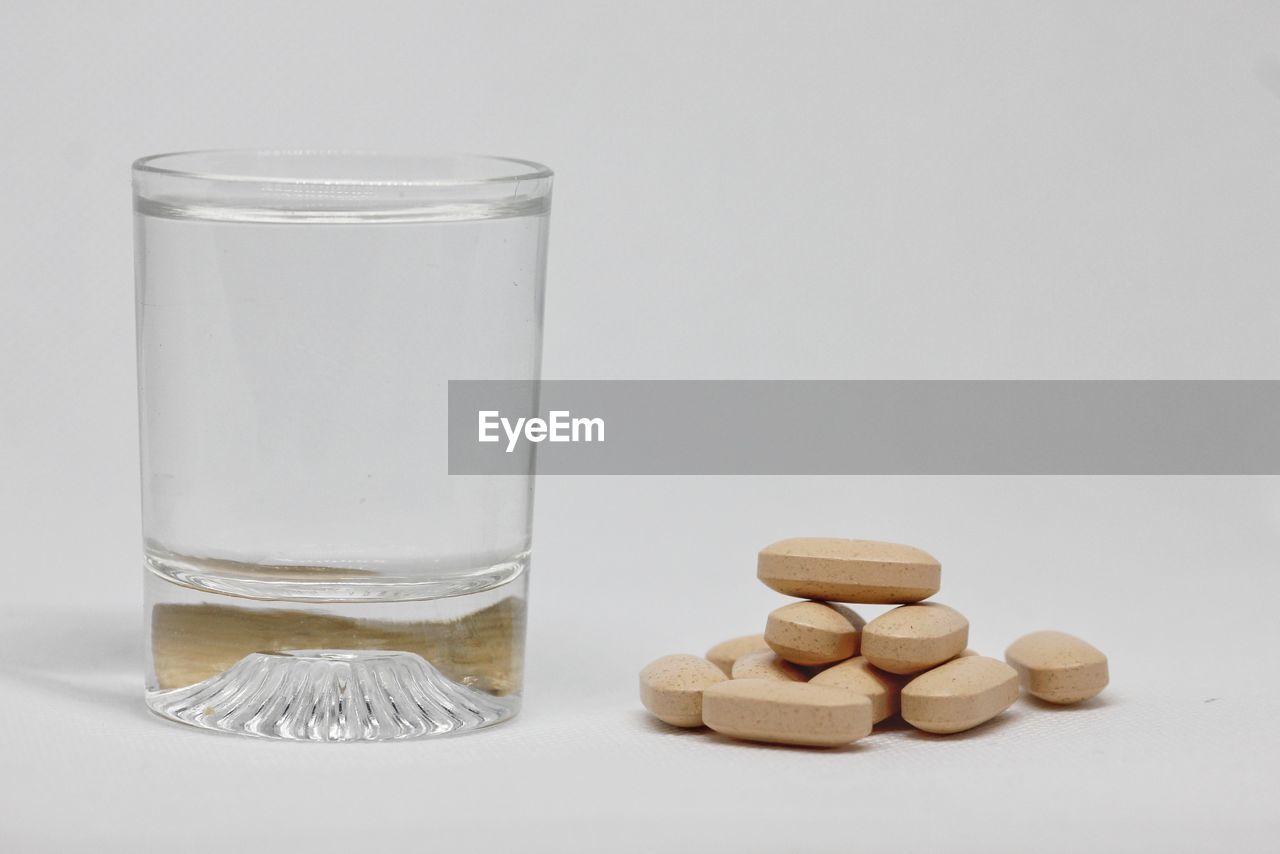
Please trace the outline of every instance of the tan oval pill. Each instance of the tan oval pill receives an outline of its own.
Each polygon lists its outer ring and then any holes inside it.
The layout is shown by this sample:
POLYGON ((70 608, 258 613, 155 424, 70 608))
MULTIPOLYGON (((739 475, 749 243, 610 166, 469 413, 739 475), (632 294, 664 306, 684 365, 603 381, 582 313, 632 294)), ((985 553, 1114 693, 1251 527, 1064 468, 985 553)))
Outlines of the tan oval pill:
POLYGON ((914 678, 903 688, 901 696, 901 711, 903 719, 917 728, 932 733, 947 734, 968 730, 997 716, 1017 699, 1019 692, 1017 673, 1005 663, 985 656, 974 655, 957 658, 914 678))
POLYGON ((1081 702, 1097 695, 1109 683, 1108 664, 1106 656, 1090 644, 1070 634, 1054 631, 1040 631, 1023 636, 1007 648, 1005 655, 1006 661, 1018 672, 1023 688, 1030 694, 1048 702, 1065 705, 1081 702))
POLYGON ((817 665, 843 661, 857 654, 859 647, 859 635, 865 621, 853 611, 838 605, 808 601, 789 604, 777 609, 769 615, 764 636, 769 647, 783 659, 798 665, 817 665))
POLYGON ((892 674, 874 667, 864 657, 859 656, 826 669, 812 678, 808 684, 849 690, 867 697, 872 705, 872 721, 876 724, 899 711, 901 690, 911 677, 892 674))
POLYGON ((770 649, 763 635, 757 634, 730 639, 713 646, 706 654, 706 659, 717 666, 729 677, 732 673, 733 665, 740 657, 748 653, 760 651, 766 651, 770 649))
POLYGON ((706 688, 717 683, 727 681, 727 677, 716 667, 706 660, 692 655, 678 654, 661 657, 648 665, 640 672, 640 697, 645 708, 662 721, 678 727, 696 727, 703 725, 703 693, 706 688))
POLYGON ((807 681, 808 675, 798 667, 780 658, 770 649, 749 653, 742 656, 734 663, 731 676, 733 680, 758 679, 776 681, 793 681, 802 682, 807 681))
POLYGON ((703 716, 707 725, 718 732, 739 739, 797 745, 827 747, 843 745, 868 735, 872 726, 870 701, 864 696, 845 690, 802 683, 747 679, 720 683, 708 689, 703 697, 703 716))
POLYGON ((940 585, 940 563, 929 554, 911 546, 873 541, 830 538, 794 538, 777 542, 759 551, 757 577, 769 587, 782 593, 803 598, 855 603, 888 604, 917 602, 938 592, 940 585))
POLYGON ((862 633, 862 655, 878 668, 899 674, 917 673, 947 661, 961 654, 967 645, 969 625, 967 619, 953 609, 938 603, 922 603, 901 606, 879 616, 865 626, 862 633))

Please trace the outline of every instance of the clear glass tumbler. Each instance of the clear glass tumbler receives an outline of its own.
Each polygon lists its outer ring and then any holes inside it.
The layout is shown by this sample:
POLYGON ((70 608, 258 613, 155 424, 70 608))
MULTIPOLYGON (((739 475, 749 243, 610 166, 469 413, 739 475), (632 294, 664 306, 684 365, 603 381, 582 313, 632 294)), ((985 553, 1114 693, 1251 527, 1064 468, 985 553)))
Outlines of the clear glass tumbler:
POLYGON ((275 738, 328 741, 396 739, 468 730, 505 720, 519 710, 533 492, 532 471, 522 476, 449 476, 447 447, 447 382, 452 379, 537 379, 540 369, 542 306, 552 171, 535 163, 494 157, 214 151, 147 156, 133 166, 142 504, 148 649, 147 703, 165 718, 215 730, 275 738))

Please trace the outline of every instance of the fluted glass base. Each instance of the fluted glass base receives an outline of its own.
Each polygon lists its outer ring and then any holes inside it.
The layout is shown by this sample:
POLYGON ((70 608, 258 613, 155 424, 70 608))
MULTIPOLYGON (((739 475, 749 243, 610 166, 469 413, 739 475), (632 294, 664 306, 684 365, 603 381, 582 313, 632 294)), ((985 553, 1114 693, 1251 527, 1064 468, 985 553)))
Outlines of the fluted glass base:
POLYGON ((149 694, 147 703, 153 711, 172 720, 217 731, 291 740, 328 741, 392 740, 459 732, 487 726, 510 718, 518 709, 517 697, 497 698, 449 680, 423 658, 411 652, 300 650, 280 653, 253 653, 240 660, 235 666, 207 680, 185 688, 149 694))
POLYGON ((404 598, 403 585, 360 582, 359 596, 347 596, 356 582, 344 577, 328 591, 309 568, 305 588, 293 582, 279 590, 290 598, 232 595, 216 584, 224 577, 191 579, 189 561, 182 577, 166 572, 165 566, 149 561, 146 577, 148 636, 147 705, 164 718, 211 730, 259 737, 323 742, 393 740, 457 733, 489 726, 512 717, 520 708, 528 563, 523 558, 501 576, 507 580, 479 590, 433 598, 404 598))

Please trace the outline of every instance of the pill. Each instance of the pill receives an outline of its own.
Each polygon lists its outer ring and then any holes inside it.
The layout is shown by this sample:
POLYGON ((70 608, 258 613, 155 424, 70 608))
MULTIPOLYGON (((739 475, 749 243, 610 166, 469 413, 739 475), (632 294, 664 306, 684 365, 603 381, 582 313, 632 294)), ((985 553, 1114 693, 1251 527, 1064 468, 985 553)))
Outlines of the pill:
POLYGON ((763 635, 755 634, 726 640, 712 647, 706 654, 706 659, 717 666, 729 677, 732 673, 733 664, 743 655, 752 652, 770 650, 763 635))
POLYGON ((842 661, 858 654, 860 632, 865 622, 857 613, 845 607, 810 601, 788 604, 775 610, 768 617, 764 637, 769 647, 779 656, 787 661, 802 665, 819 665, 842 661))
POLYGON ((901 696, 901 713, 904 720, 919 729, 933 733, 945 734, 968 730, 993 718, 1010 706, 1019 697, 1018 675, 1014 669, 1005 663, 989 657, 975 655, 957 658, 915 677, 903 688, 901 696))
POLYGON ((870 663, 879 668, 897 674, 917 673, 947 661, 959 655, 967 645, 969 625, 966 618, 953 609, 938 603, 902 605, 885 613, 867 623, 862 632, 861 651, 870 663))
POLYGON ((970 648, 966 648, 956 657, 967 657, 971 656, 980 655, 976 651, 970 648))
POLYGON ((1005 659, 1018 672, 1023 688, 1032 695, 1048 702, 1065 705, 1080 702, 1096 696, 1109 682, 1107 657, 1090 644, 1072 635, 1056 631, 1037 631, 1019 639, 1006 649, 1005 659))
POLYGON ((794 538, 777 542, 759 551, 757 577, 770 588, 785 594, 803 598, 855 603, 888 604, 917 602, 934 594, 940 589, 940 563, 929 554, 911 546, 872 541, 830 538, 794 538))
POLYGON ((703 716, 707 726, 718 732, 739 739, 797 745, 828 747, 843 745, 868 735, 872 726, 872 707, 869 698, 850 691, 804 683, 747 679, 719 683, 706 690, 703 699, 703 716))
POLYGON ((654 716, 671 725, 682 727, 696 727, 703 725, 703 693, 706 688, 717 683, 728 681, 720 669, 704 659, 692 655, 678 654, 661 657, 648 665, 640 672, 640 695, 642 703, 654 716))
POLYGON ((867 697, 872 704, 872 721, 876 724, 899 711, 901 690, 911 677, 889 673, 872 666, 865 657, 859 656, 829 667, 813 677, 808 684, 849 690, 867 697))
POLYGON ((780 658, 770 648, 766 650, 748 653, 738 658, 733 666, 731 675, 734 680, 754 679, 776 681, 790 681, 805 682, 809 675, 798 667, 780 658))

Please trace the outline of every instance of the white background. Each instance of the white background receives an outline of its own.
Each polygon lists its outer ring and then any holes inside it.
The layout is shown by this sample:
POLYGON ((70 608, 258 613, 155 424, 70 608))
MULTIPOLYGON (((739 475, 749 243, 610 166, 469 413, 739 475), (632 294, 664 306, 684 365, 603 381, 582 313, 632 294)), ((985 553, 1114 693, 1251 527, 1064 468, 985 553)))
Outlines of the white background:
POLYGON ((536 159, 556 169, 544 374, 571 378, 1280 378, 1280 192, 1280 7, 1270 2, 771 4, 11 3, 0 12, 0 258, 0 787, 0 841, 7 851, 248 850, 269 840, 288 850, 350 850, 354 841, 425 849, 565 851, 1138 850, 1270 850, 1280 829, 1272 801, 1280 698, 1274 683, 1280 482, 1271 478, 544 478, 539 485, 526 710, 515 722, 475 736, 407 744, 320 746, 265 743, 189 731, 149 717, 142 704, 129 162, 142 154, 201 146, 479 151, 536 159), (831 753, 743 745, 651 724, 638 709, 635 674, 648 659, 757 630, 780 598, 753 580, 755 551, 773 539, 810 533, 918 543, 944 561, 944 600, 971 617, 974 648, 997 656, 1018 633, 1051 626, 1081 633, 1111 655, 1113 687, 1085 708, 1052 711, 1023 701, 993 725, 945 740, 899 728, 831 753))

